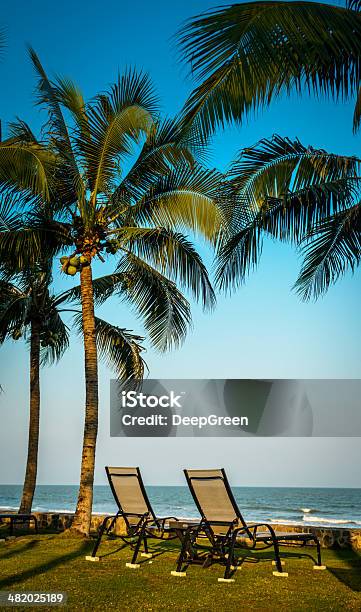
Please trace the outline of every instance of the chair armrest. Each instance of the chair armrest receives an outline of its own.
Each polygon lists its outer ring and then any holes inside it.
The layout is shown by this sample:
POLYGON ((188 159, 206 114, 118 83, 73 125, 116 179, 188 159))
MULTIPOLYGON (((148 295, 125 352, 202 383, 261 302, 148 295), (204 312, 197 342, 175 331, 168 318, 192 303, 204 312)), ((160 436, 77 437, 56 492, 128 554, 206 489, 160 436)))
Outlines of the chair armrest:
POLYGON ((166 517, 160 517, 162 518, 156 517, 155 519, 152 517, 146 520, 145 523, 146 527, 148 525, 155 524, 157 527, 159 524, 161 534, 163 537, 165 530, 165 522, 168 520, 178 520, 178 518, 173 516, 168 516, 166 517))
POLYGON ((275 531, 271 525, 267 523, 252 523, 254 524, 250 524, 247 526, 249 530, 253 529, 253 537, 256 538, 258 528, 261 527, 265 528, 270 532, 270 536, 272 540, 278 539, 276 537, 275 531))
POLYGON ((139 520, 135 527, 138 528, 140 528, 147 524, 147 522, 151 519, 148 519, 149 515, 149 512, 141 514, 142 513, 122 513, 118 516, 124 517, 125 520, 129 527, 134 527, 130 525, 128 521, 128 517, 137 517, 140 519, 139 520))

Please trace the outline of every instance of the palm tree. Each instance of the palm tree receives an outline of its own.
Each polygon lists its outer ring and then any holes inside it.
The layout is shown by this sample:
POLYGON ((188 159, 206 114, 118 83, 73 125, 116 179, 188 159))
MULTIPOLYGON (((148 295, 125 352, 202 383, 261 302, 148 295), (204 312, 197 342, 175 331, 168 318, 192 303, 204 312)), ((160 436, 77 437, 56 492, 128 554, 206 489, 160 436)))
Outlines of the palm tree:
POLYGON ((354 157, 331 154, 323 150, 306 147, 298 140, 293 141, 276 135, 269 139, 263 139, 254 146, 244 150, 231 166, 225 186, 226 196, 225 214, 229 221, 229 233, 220 249, 217 281, 222 289, 235 288, 245 281, 246 275, 259 263, 264 236, 291 242, 300 247, 305 257, 300 275, 295 284, 298 293, 305 299, 316 298, 349 269, 354 270, 361 260, 361 206, 360 202, 361 172, 361 160, 354 157))
MULTIPOLYGON (((231 121, 240 123, 252 111, 270 104, 274 98, 284 93, 313 91, 317 94, 330 94, 334 99, 347 98, 357 93, 353 122, 355 132, 361 122, 361 20, 359 0, 350 0, 345 8, 311 2, 252 2, 220 8, 191 20, 181 31, 180 42, 184 57, 191 62, 193 72, 201 81, 185 105, 183 121, 199 130, 205 139, 218 127, 231 121)), ((318 297, 349 268, 353 270, 360 260, 360 161, 352 157, 334 155, 276 135, 244 150, 231 166, 225 191, 225 210, 229 223, 228 231, 220 248, 217 283, 226 290, 243 282, 250 269, 259 263, 264 234, 299 244, 305 259, 295 288, 303 298, 318 297)))
MULTIPOLYGON (((69 297, 66 293, 54 295, 51 289, 52 279, 52 259, 47 256, 47 244, 43 243, 38 252, 38 261, 21 269, 11 258, 11 254, 3 255, 0 270, 0 344, 11 338, 16 341, 23 337, 29 346, 30 360, 30 399, 28 449, 25 478, 19 512, 30 514, 36 485, 38 457, 40 410, 40 367, 57 362, 69 346, 69 329, 62 319, 63 313, 72 313, 75 325, 79 328, 79 309, 65 307, 69 297)), ((142 348, 140 344, 141 338, 108 323, 96 317, 96 332, 97 342, 100 353, 121 379, 127 379, 136 371, 142 372, 144 366, 140 355, 142 348)), ((2 197, 0 207, 0 230, 7 233, 19 231, 19 227, 30 225, 37 213, 28 214, 21 220, 12 211, 15 196, 2 197)))
MULTIPOLYGON (((223 126, 230 122, 241 123, 245 116, 260 108, 268 105, 280 95, 304 91, 330 95, 335 99, 348 98, 358 92, 361 81, 361 20, 359 0, 351 0, 346 8, 315 2, 273 0, 269 2, 247 2, 219 8, 189 20, 179 33, 179 38, 182 57, 191 64, 192 73, 200 82, 184 106, 184 121, 196 127, 206 138, 219 126, 223 126)), ((355 124, 359 121, 361 110, 361 92, 355 112, 355 124)))
POLYGON ((91 513, 98 416, 98 386, 96 332, 94 300, 101 301, 114 294, 129 302, 143 319, 150 340, 157 349, 165 351, 181 343, 191 322, 189 303, 176 286, 177 281, 207 308, 214 306, 215 297, 203 262, 190 241, 180 230, 198 232, 213 245, 217 242, 221 223, 221 215, 215 201, 220 178, 218 172, 206 170, 195 161, 195 155, 202 152, 195 132, 184 136, 179 121, 159 120, 156 99, 148 77, 131 71, 119 77, 108 93, 100 94, 90 103, 85 103, 78 87, 66 78, 50 82, 33 50, 30 54, 38 76, 38 102, 48 110, 48 129, 43 142, 38 142, 25 124, 18 125, 11 137, 0 145, 0 179, 6 189, 21 188, 25 196, 40 197, 51 204, 55 220, 30 225, 17 235, 9 233, 0 237, 0 254, 6 250, 15 253, 21 260, 26 244, 26 257, 35 256, 40 241, 46 236, 55 243, 53 250, 63 254, 61 262, 63 272, 69 275, 80 273, 80 288, 66 293, 69 300, 80 295, 84 346, 86 394, 84 434, 79 495, 72 529, 89 534, 91 513), (114 273, 93 280, 94 258, 102 262, 109 257, 118 257, 114 273), (63 109, 71 116, 71 123, 66 125, 63 109), (128 158, 135 152, 135 160, 131 165, 128 158), (121 172, 130 164, 130 169, 121 176, 121 172))
POLYGON ((62 319, 54 297, 50 291, 51 277, 51 261, 40 259, 37 264, 13 275, 7 266, 2 266, 0 278, 0 345, 8 338, 18 340, 24 336, 29 347, 30 359, 30 399, 28 449, 25 478, 19 512, 30 514, 36 485, 38 454, 40 407, 40 365, 57 361, 67 348, 69 343, 68 330, 62 319))
POLYGON ((29 345, 30 359, 30 399, 28 449, 25 477, 19 513, 30 513, 36 484, 38 453, 40 406, 40 364, 54 361, 60 358, 68 345, 68 332, 54 304, 54 297, 50 294, 47 280, 48 274, 40 269, 24 272, 11 281, 0 279, 1 298, 0 303, 0 342, 3 343, 9 336, 18 341, 24 334, 29 345))

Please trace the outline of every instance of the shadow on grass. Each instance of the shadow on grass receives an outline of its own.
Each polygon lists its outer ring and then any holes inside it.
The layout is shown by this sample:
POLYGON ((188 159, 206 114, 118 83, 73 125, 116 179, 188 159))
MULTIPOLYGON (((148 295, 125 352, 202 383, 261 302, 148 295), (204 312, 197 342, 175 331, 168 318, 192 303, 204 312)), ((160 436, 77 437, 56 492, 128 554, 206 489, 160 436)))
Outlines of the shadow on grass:
MULTIPOLYGON (((281 549, 280 552, 280 556, 281 560, 303 559, 311 561, 313 565, 317 563, 316 555, 314 555, 308 552, 300 552, 300 550, 293 551, 281 549)), ((274 549, 270 549, 266 551, 258 550, 257 552, 249 551, 245 554, 245 559, 256 563, 260 561, 275 561, 275 556, 273 550, 274 549)))
MULTIPOLYGON (((236 567, 240 568, 244 564, 252 564, 256 565, 261 564, 271 564, 275 559, 272 549, 266 550, 258 550, 258 551, 243 549, 241 551, 237 549, 236 567)), ((304 559, 307 567, 311 567, 317 563, 316 558, 311 554, 297 550, 293 552, 281 550, 281 560, 304 559)), ((208 564, 206 560, 210 558, 205 549, 199 557, 196 564, 202 568, 202 561, 207 563, 203 567, 208 567, 211 565, 219 565, 225 567, 225 561, 221 560, 216 557, 208 564)), ((184 572, 187 568, 193 564, 185 559, 183 567, 184 572)), ((233 576, 237 570, 232 570, 230 575, 233 576)), ((288 568, 283 568, 286 573, 288 568)), ((277 568, 273 567, 274 571, 277 568)))
POLYGON ((334 567, 328 566, 328 569, 331 574, 346 586, 355 592, 361 592, 361 556, 354 551, 349 549, 345 550, 338 548, 334 548, 333 551, 336 557, 342 561, 348 567, 334 567))
MULTIPOLYGON (((152 544, 148 541, 149 548, 149 552, 153 554, 152 559, 156 559, 156 558, 165 554, 174 552, 179 553, 180 549, 179 542, 178 546, 170 544, 165 541, 161 542, 157 541, 155 542, 151 540, 152 544)), ((100 559, 112 556, 117 553, 129 547, 129 555, 132 556, 133 554, 133 550, 129 544, 124 544, 110 551, 101 554, 97 553, 100 559)), ((144 551, 141 549, 138 556, 137 563, 141 564, 145 564, 149 562, 149 560, 141 558, 141 553, 144 551)), ((116 538, 116 536, 108 539, 108 541, 114 541, 116 538)))
MULTIPOLYGON (((39 541, 37 540, 33 540, 31 541, 26 543, 21 546, 12 547, 10 550, 6 550, 4 554, 0 554, 0 560, 7 559, 18 554, 21 554, 25 552, 33 549, 39 545, 39 541)), ((0 548, 0 553, 2 552, 0 548)))
POLYGON ((62 564, 66 563, 82 555, 89 550, 89 541, 83 543, 78 549, 69 553, 55 558, 37 566, 19 572, 0 581, 0 590, 13 585, 47 572, 62 564))

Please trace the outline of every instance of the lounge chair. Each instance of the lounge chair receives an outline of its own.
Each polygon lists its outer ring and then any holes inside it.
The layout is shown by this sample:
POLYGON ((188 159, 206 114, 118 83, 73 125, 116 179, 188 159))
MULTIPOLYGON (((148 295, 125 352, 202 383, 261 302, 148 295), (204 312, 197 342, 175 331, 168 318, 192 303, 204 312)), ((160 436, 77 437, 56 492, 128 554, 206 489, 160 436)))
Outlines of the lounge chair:
POLYGON ((99 561, 99 557, 96 556, 102 537, 111 533, 115 526, 118 518, 123 518, 126 534, 117 536, 133 549, 133 556, 130 563, 126 563, 126 567, 136 569, 141 566, 136 562, 142 543, 144 544, 144 552, 140 552, 140 556, 151 558, 153 554, 148 551, 148 538, 163 539, 167 534, 167 539, 172 539, 176 536, 172 533, 167 524, 168 519, 178 520, 174 517, 156 517, 148 498, 138 467, 105 467, 106 472, 111 490, 119 510, 114 516, 107 516, 103 521, 99 531, 98 536, 91 555, 85 558, 89 561, 99 561))
POLYGON ((276 568, 272 575, 280 577, 287 577, 288 573, 283 571, 284 562, 280 558, 279 545, 298 543, 305 545, 310 541, 315 542, 317 549, 317 562, 314 566, 314 570, 322 570, 327 568, 321 562, 320 542, 313 533, 276 533, 272 526, 266 523, 257 523, 247 524, 242 516, 231 490, 224 469, 213 470, 184 470, 187 482, 196 505, 201 516, 201 522, 196 526, 190 526, 184 535, 181 551, 177 563, 176 571, 170 572, 174 576, 185 576, 186 572, 182 570, 184 564, 199 563, 206 567, 214 562, 219 562, 225 565, 224 578, 218 578, 218 582, 234 582, 232 576, 234 571, 241 568, 235 555, 236 548, 260 549, 273 548, 275 559, 272 563, 276 568))

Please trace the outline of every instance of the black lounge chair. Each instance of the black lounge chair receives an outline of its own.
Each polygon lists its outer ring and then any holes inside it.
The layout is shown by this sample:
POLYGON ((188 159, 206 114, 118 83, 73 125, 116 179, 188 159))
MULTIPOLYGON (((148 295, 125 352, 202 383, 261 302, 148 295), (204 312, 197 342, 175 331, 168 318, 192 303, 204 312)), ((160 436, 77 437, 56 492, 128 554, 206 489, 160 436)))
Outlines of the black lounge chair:
POLYGON ((167 534, 167 540, 175 537, 167 524, 168 519, 178 520, 174 517, 156 517, 148 498, 138 467, 105 467, 111 490, 118 507, 118 512, 114 515, 105 518, 99 530, 98 536, 91 555, 85 557, 89 561, 99 561, 99 557, 96 556, 102 537, 111 533, 115 526, 118 518, 122 518, 125 524, 126 534, 117 536, 133 549, 133 556, 130 563, 126 563, 126 567, 137 570, 140 566, 136 561, 143 541, 145 551, 140 553, 141 556, 150 558, 154 555, 148 551, 148 538, 163 539, 167 534))
POLYGON ((38 522, 36 517, 32 514, 16 513, 0 513, 0 523, 4 520, 9 520, 9 532, 12 537, 14 533, 14 523, 20 523, 24 524, 33 521, 34 525, 35 533, 38 533, 38 522))
POLYGON ((189 527, 184 535, 181 551, 177 563, 176 571, 170 572, 174 576, 185 576, 186 572, 182 570, 184 564, 197 563, 206 567, 215 562, 219 562, 225 565, 224 578, 218 578, 218 582, 234 582, 232 576, 234 571, 241 568, 234 553, 237 548, 258 549, 274 548, 275 560, 271 563, 277 567, 273 575, 281 577, 287 577, 289 573, 284 572, 282 567, 284 563, 280 558, 279 546, 288 544, 299 543, 303 545, 312 540, 317 546, 317 564, 313 566, 315 570, 322 570, 327 568, 322 564, 320 545, 317 536, 311 533, 277 533, 270 524, 262 523, 247 524, 242 516, 231 490, 224 469, 213 470, 184 470, 187 482, 194 500, 202 518, 198 525, 189 527), (202 540, 207 540, 202 546, 202 540))

